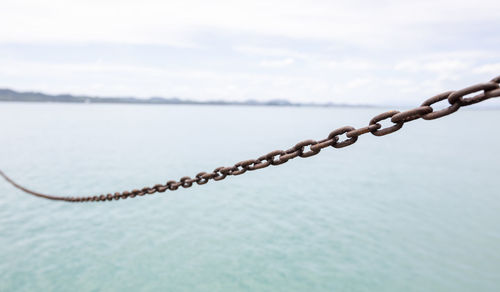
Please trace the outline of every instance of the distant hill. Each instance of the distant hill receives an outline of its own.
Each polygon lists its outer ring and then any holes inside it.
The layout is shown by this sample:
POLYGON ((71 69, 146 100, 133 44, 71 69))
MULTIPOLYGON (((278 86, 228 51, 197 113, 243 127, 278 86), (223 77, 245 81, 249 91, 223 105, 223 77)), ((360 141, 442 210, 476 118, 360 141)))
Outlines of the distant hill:
POLYGON ((305 106, 328 107, 366 107, 370 105, 353 105, 343 104, 325 103, 321 104, 317 103, 293 103, 287 100, 277 100, 261 101, 249 100, 240 102, 238 101, 224 101, 220 100, 204 101, 185 100, 174 97, 173 98, 153 97, 144 99, 132 97, 102 97, 76 96, 67 94, 57 95, 52 95, 36 92, 20 92, 8 89, 0 89, 0 102, 47 102, 70 103, 108 103, 131 104, 172 104, 205 105, 237 105, 260 106, 305 106))

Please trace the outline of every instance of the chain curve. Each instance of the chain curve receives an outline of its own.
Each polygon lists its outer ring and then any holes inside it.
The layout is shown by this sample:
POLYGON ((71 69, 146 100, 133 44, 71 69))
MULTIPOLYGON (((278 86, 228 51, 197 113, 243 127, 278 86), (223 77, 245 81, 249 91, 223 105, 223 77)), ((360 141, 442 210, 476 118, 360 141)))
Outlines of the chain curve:
POLYGON ((500 96, 500 75, 490 81, 473 85, 456 91, 447 91, 427 99, 419 107, 402 112, 393 110, 379 114, 372 118, 367 126, 356 129, 350 126, 345 126, 334 130, 324 139, 318 141, 310 139, 302 141, 287 150, 274 150, 258 158, 241 161, 232 166, 215 168, 212 172, 200 172, 193 178, 185 176, 176 181, 171 179, 163 185, 158 183, 152 187, 145 187, 141 189, 90 196, 77 197, 48 195, 33 191, 17 183, 0 170, 0 175, 9 183, 16 188, 26 193, 49 200, 72 202, 93 202, 108 201, 131 198, 148 194, 162 193, 168 190, 173 191, 181 188, 190 188, 195 183, 199 185, 205 184, 212 180, 217 181, 222 180, 229 176, 237 176, 246 172, 283 164, 297 157, 305 158, 317 155, 321 150, 330 146, 334 148, 343 148, 356 143, 359 137, 367 133, 371 133, 376 136, 382 136, 390 134, 401 129, 405 123, 419 119, 430 120, 441 118, 457 111, 462 107, 471 105, 492 98, 500 96), (450 105, 442 110, 434 111, 432 105, 445 99, 450 105), (379 122, 388 118, 394 125, 382 129, 382 125, 379 122), (347 139, 339 142, 339 136, 345 134, 347 139), (471 94, 477 94, 471 97, 464 97, 471 94))

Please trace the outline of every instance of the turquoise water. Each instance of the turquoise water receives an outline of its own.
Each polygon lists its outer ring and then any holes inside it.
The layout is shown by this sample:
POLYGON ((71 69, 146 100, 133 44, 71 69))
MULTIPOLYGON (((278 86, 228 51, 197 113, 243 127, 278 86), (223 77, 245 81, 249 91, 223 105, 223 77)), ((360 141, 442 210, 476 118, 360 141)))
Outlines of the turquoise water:
MULTIPOLYGON (((325 149, 317 156, 306 159, 298 158, 286 164, 188 189, 110 203, 71 204, 44 200, 24 194, 0 180, 0 291, 378 291, 498 291, 500 287, 500 197, 499 185, 500 161, 499 111, 462 110, 454 115, 434 121, 414 121, 395 134, 380 138, 367 134, 354 145, 343 149, 325 149)), ((26 104, 2 103, 0 107, 0 168, 24 185, 43 192, 66 195, 98 194, 149 186, 261 155, 275 149, 285 149, 303 139, 324 137, 333 129, 344 125, 363 126, 381 109, 292 108, 254 107, 26 104)))

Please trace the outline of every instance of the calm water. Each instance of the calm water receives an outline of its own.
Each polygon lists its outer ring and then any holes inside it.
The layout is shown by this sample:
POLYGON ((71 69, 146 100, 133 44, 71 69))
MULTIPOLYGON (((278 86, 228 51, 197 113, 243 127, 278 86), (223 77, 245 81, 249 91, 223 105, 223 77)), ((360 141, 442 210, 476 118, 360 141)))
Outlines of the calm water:
MULTIPOLYGON (((462 110, 454 115, 435 121, 416 121, 394 134, 382 138, 366 135, 351 147, 338 150, 331 148, 310 159, 298 158, 284 165, 183 190, 111 203, 72 204, 48 201, 25 195, 0 180, 0 291, 391 291, 498 291, 500 287, 500 193, 499 189, 500 155, 500 111, 462 110)), ((251 107, 12 104, 2 103, 0 107, 0 168, 17 180, 33 189, 55 194, 82 195, 118 191, 151 185, 261 155, 275 149, 284 149, 306 138, 322 139, 333 129, 344 125, 363 126, 381 109, 289 108, 251 107)))

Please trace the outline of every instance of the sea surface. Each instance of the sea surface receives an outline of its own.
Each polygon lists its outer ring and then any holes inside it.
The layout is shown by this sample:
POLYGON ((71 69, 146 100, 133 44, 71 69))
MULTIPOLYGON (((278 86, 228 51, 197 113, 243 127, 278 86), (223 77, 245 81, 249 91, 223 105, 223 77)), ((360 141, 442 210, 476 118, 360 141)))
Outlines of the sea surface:
MULTIPOLYGON (((453 115, 434 121, 418 120, 405 125, 399 132, 383 137, 364 135, 351 147, 340 149, 328 148, 308 159, 297 158, 285 164, 186 189, 113 202, 76 204, 50 201, 27 195, 0 180, 0 291, 360 291, 500 291, 500 110, 462 109, 453 115)), ((310 138, 320 140, 335 128, 347 125, 364 126, 376 114, 387 109, 373 108, 323 108, 149 105, 128 105, 0 103, 0 168, 20 183, 40 192, 64 195, 93 195, 144 187, 257 157, 274 149, 287 149, 299 141, 310 138)))

